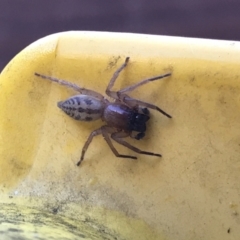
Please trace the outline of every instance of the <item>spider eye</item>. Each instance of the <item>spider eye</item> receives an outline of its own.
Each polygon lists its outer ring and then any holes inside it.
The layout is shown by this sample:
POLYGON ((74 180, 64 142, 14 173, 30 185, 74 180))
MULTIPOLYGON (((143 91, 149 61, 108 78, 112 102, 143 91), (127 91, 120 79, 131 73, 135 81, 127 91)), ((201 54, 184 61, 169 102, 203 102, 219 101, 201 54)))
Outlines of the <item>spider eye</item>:
POLYGON ((146 131, 146 121, 150 120, 149 119, 149 116, 143 114, 135 113, 132 118, 131 121, 131 130, 143 133, 146 131))
POLYGON ((142 108, 142 110, 143 114, 148 115, 150 114, 149 110, 146 108, 142 108))
POLYGON ((135 117, 138 122, 144 122, 144 123, 149 120, 150 117, 146 115, 142 114, 137 114, 135 117))

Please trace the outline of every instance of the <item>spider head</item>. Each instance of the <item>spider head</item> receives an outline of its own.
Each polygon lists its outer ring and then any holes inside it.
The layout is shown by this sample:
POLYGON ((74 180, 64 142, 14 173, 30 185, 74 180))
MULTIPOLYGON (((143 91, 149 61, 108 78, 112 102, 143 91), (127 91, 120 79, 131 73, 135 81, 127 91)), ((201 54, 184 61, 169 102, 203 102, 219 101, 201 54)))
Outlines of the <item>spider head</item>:
POLYGON ((146 130, 146 123, 149 119, 150 117, 147 115, 141 113, 135 112, 132 116, 130 123, 130 127, 132 131, 141 132, 139 133, 144 133, 146 130))

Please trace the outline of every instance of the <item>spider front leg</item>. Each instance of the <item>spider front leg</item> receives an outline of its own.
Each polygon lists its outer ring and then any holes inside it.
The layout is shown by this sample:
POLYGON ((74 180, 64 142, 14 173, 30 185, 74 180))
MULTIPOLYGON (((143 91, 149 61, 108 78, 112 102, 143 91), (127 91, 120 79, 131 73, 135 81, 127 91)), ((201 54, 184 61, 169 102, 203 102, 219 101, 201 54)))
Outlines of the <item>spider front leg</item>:
POLYGON ((143 85, 156 80, 162 79, 166 77, 171 76, 171 73, 168 73, 154 77, 148 78, 130 86, 120 90, 117 93, 118 98, 129 106, 134 107, 139 105, 142 107, 144 107, 156 110, 160 112, 164 115, 168 117, 168 118, 172 118, 171 116, 157 106, 153 104, 148 103, 140 100, 129 97, 129 96, 125 93, 130 92, 143 85))
POLYGON ((129 155, 127 155, 119 154, 115 147, 114 147, 108 134, 111 133, 113 134, 111 136, 115 133, 112 133, 115 129, 110 128, 106 126, 104 129, 103 127, 102 134, 104 138, 108 144, 110 148, 116 157, 122 158, 126 158, 137 159, 137 157, 129 155))
POLYGON ((123 138, 128 137, 126 136, 130 135, 124 132, 114 132, 116 133, 112 133, 111 138, 118 143, 130 149, 131 150, 140 154, 143 154, 148 155, 161 157, 163 155, 155 153, 151 152, 143 151, 133 146, 127 142, 122 139, 123 138))
POLYGON ((122 97, 120 93, 119 97, 120 99, 129 106, 133 107, 138 106, 144 107, 156 110, 158 111, 169 118, 172 118, 172 116, 171 116, 167 113, 161 109, 157 106, 150 103, 145 102, 137 99, 132 98, 124 94, 122 97))

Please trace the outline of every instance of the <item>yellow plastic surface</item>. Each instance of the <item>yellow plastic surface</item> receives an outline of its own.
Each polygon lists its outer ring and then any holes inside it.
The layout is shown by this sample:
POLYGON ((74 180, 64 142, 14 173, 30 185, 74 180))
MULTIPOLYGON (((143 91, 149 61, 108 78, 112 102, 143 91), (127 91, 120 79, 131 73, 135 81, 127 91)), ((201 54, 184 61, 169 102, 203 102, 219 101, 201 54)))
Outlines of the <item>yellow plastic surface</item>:
POLYGON ((16 56, 6 67, 0 75, 0 184, 2 210, 7 224, 0 225, 0 230, 9 232, 9 228, 20 227, 18 223, 10 222, 14 226, 9 227, 9 219, 20 213, 24 215, 29 223, 22 227, 30 239, 34 228, 43 237, 78 239, 84 234, 85 239, 164 239, 176 239, 180 240, 195 239, 237 239, 240 235, 240 130, 240 43, 236 42, 118 33, 80 32, 66 32, 49 36, 33 43, 16 56), (90 146, 80 167, 76 166, 83 145, 91 131, 102 125, 101 120, 91 123, 75 121, 66 115, 56 106, 57 102, 75 94, 73 90, 34 76, 34 72, 67 80, 104 94, 107 85, 114 71, 123 63, 126 56, 130 56, 130 63, 120 76, 114 89, 118 89, 148 77, 165 73, 169 71, 173 73, 171 77, 151 83, 134 91, 131 96, 156 104, 171 115, 174 119, 168 119, 156 111, 152 111, 145 139, 138 141, 128 140, 140 149, 161 153, 163 158, 134 154, 129 149, 114 144, 121 154, 132 154, 138 157, 137 161, 115 157, 101 136, 96 137, 90 146), (29 217, 37 214, 39 218, 33 220, 29 217), (36 224, 44 227, 36 228, 36 224))

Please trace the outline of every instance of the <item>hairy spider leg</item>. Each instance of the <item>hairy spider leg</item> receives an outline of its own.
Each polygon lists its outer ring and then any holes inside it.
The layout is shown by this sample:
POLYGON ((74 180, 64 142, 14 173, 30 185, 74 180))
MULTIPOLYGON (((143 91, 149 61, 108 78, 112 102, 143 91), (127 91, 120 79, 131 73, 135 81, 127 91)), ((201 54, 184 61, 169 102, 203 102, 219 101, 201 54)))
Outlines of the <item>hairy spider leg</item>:
POLYGON ((116 132, 111 134, 111 138, 118 143, 130 149, 131 150, 140 154, 143 154, 148 155, 161 157, 163 155, 155 153, 151 152, 143 151, 133 146, 127 142, 122 139, 123 138, 128 137, 129 135, 128 133, 124 132, 116 132))
POLYGON ((117 92, 124 93, 126 93, 132 91, 141 86, 150 82, 161 79, 165 78, 172 75, 170 74, 172 73, 168 73, 161 75, 145 79, 137 83, 122 89, 117 92))

